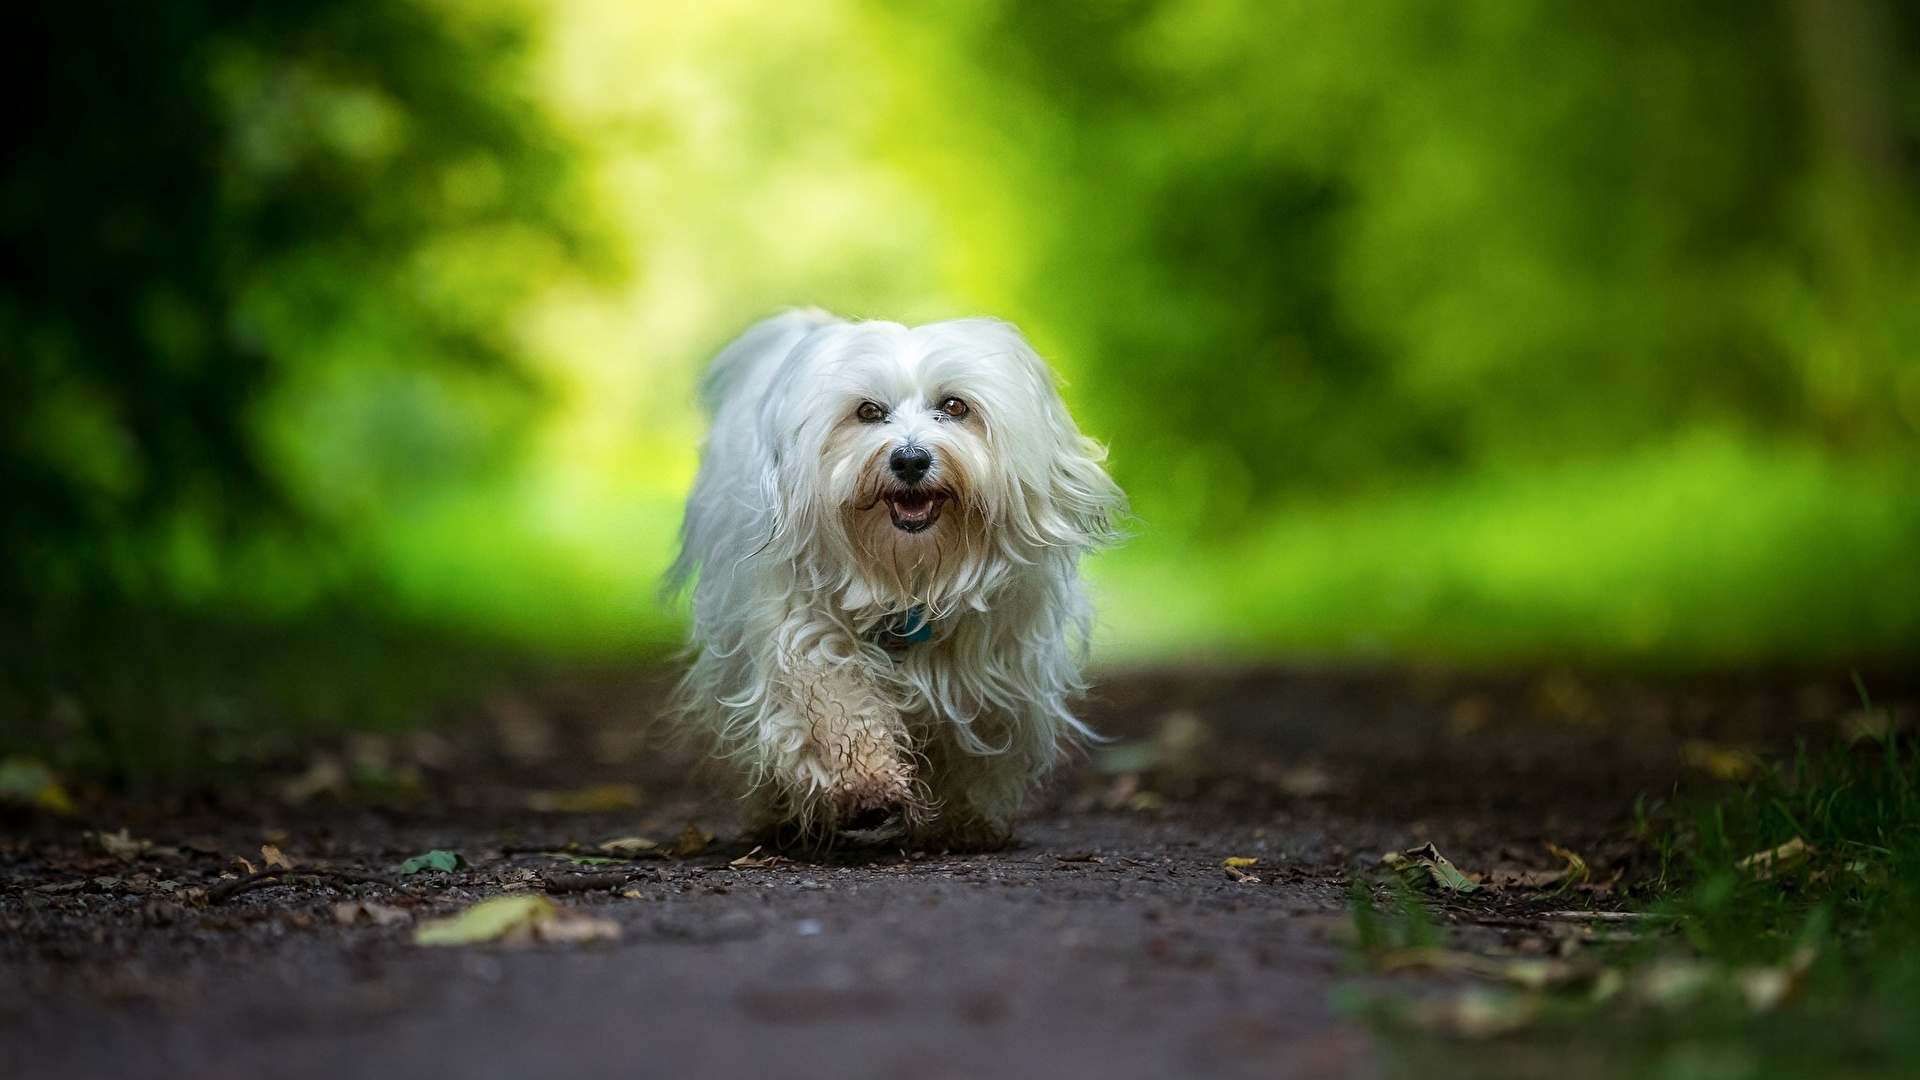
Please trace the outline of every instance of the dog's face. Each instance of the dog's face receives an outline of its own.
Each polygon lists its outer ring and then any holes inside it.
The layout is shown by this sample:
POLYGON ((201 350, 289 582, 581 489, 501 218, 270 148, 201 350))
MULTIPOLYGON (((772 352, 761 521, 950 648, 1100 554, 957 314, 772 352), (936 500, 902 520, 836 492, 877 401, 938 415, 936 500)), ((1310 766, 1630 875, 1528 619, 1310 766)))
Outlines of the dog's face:
POLYGON ((1011 326, 992 320, 964 320, 912 328, 881 322, 824 326, 796 346, 771 386, 762 427, 773 436, 772 500, 784 522, 847 563, 850 605, 951 602, 988 580, 996 565, 1033 560, 1044 547, 1083 549, 1108 535, 1120 495, 1099 465, 1101 448, 1080 435, 1061 401, 1048 368, 1011 326))

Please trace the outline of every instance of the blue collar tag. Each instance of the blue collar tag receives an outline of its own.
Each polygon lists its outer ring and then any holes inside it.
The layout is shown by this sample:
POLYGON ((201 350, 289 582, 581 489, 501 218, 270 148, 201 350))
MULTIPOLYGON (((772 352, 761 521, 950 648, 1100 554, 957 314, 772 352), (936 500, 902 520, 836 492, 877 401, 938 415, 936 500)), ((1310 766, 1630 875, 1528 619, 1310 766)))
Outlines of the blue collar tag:
POLYGON ((874 638, 875 642, 890 651, 901 651, 913 644, 929 641, 932 636, 932 623, 923 606, 915 606, 889 622, 883 624, 875 631, 874 638))
POLYGON ((916 606, 907 611, 901 618, 893 633, 908 643, 916 643, 930 640, 932 635, 931 619, 927 617, 924 607, 916 606))

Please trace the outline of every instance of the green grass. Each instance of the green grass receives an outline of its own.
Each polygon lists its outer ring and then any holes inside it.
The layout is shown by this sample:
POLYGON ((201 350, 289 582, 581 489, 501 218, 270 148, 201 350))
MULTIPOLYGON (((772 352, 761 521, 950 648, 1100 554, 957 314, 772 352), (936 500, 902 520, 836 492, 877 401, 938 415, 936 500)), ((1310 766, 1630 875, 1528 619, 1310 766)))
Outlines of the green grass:
MULTIPOLYGON (((1692 1077, 1707 1078, 1902 1077, 1920 1074, 1920 738, 1883 731, 1830 747, 1806 748, 1742 781, 1678 794, 1644 812, 1640 825, 1659 858, 1659 874, 1645 892, 1647 915, 1640 941, 1597 951, 1606 974, 1536 996, 1508 992, 1505 1007, 1528 1010, 1517 1030, 1480 1043, 1438 1038, 1390 1021, 1390 1046, 1399 1070, 1422 1075, 1692 1077), (1787 990, 1778 1000, 1760 1001, 1751 995, 1768 978, 1787 990), (1661 972, 1688 975, 1690 989, 1658 988, 1661 972), (1769 868, 1753 857, 1764 852, 1786 853, 1769 868)), ((1417 904, 1375 914, 1362 897, 1355 906, 1363 948, 1397 948, 1437 941, 1432 921, 1417 904)), ((1369 1006, 1383 1020, 1404 1021, 1417 1013, 1392 995, 1369 1006)), ((1869 703, 1859 716, 1892 720, 1869 703)))

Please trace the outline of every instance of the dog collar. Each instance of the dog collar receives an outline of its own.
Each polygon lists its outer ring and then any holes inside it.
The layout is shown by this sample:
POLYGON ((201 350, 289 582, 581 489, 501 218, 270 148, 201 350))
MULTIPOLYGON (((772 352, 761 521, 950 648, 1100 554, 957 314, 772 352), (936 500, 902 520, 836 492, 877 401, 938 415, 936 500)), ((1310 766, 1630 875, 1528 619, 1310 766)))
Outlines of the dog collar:
POLYGON ((874 632, 873 640, 887 650, 895 652, 902 651, 914 644, 929 641, 932 636, 932 622, 922 606, 915 606, 883 623, 874 632))

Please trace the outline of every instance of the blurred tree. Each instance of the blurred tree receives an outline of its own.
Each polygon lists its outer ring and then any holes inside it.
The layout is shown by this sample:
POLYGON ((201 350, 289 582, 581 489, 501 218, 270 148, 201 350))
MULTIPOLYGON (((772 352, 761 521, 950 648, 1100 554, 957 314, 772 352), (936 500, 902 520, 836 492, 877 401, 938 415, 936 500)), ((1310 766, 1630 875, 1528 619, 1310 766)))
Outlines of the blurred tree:
MULTIPOLYGON (((517 349, 507 317, 540 272, 582 254, 568 199, 564 150, 519 86, 524 39, 516 19, 399 0, 107 0, 26 8, 13 15, 5 46, 13 89, 0 174, 0 486, 0 590, 9 602, 172 589, 182 550, 215 570, 230 539, 263 523, 312 521, 296 475, 340 464, 301 460, 290 431, 329 424, 327 371, 389 372, 447 408, 498 417, 509 395, 474 390, 513 384, 517 349)), ((421 442, 425 408, 381 421, 396 458, 415 470, 434 456, 421 442)))

